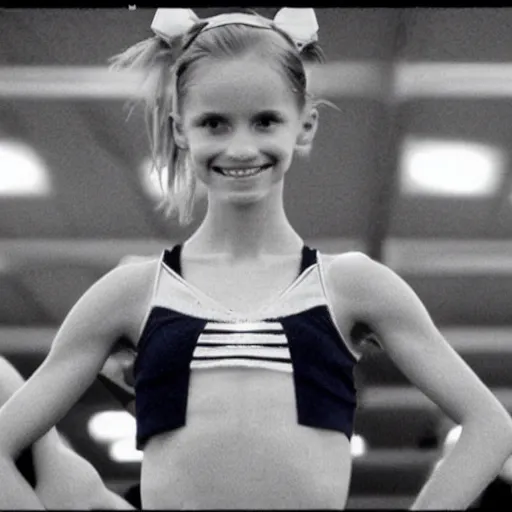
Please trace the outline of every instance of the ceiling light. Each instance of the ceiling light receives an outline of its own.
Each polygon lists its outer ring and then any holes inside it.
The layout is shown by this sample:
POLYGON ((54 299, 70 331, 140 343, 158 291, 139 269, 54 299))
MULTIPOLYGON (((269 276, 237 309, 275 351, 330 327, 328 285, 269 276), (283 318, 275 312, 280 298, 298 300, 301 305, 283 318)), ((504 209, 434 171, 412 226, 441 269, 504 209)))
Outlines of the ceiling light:
POLYGON ((494 194, 498 188, 504 172, 504 154, 500 149, 490 146, 461 141, 407 139, 404 143, 400 157, 401 185, 403 192, 413 195, 481 197, 494 194))
POLYGON ((135 440, 134 436, 129 438, 121 439, 111 444, 109 450, 109 454, 112 459, 117 462, 122 462, 126 463, 133 462, 141 462, 143 458, 143 452, 136 449, 135 440))
POLYGON ((166 189, 166 185, 168 181, 168 170, 167 166, 163 168, 161 178, 154 168, 152 159, 148 156, 143 162, 139 169, 141 182, 145 191, 152 200, 159 201, 164 198, 164 190, 166 189))
MULTIPOLYGON (((155 170, 151 157, 146 157, 139 169, 140 178, 143 188, 148 196, 154 201, 159 202, 164 199, 168 186, 169 175, 167 166, 164 167, 160 177, 159 173, 155 170)), ((196 199, 206 196, 206 188, 200 180, 196 180, 196 191, 195 195, 196 199)))
POLYGON ((37 153, 29 146, 20 142, 9 140, 0 140, 0 196, 35 196, 48 195, 51 190, 50 182, 48 172, 44 163, 37 153))
POLYGON ((446 451, 452 448, 460 438, 462 431, 462 425, 458 425, 454 427, 450 429, 450 430, 447 434, 443 444, 444 450, 446 451))
POLYGON ((127 438, 135 438, 136 432, 136 423, 134 417, 126 411, 103 411, 92 416, 88 423, 88 432, 95 440, 107 442, 127 438))
POLYGON ((352 457, 356 458, 365 455, 367 451, 367 444, 365 439, 361 435, 355 434, 351 437, 350 445, 352 457))

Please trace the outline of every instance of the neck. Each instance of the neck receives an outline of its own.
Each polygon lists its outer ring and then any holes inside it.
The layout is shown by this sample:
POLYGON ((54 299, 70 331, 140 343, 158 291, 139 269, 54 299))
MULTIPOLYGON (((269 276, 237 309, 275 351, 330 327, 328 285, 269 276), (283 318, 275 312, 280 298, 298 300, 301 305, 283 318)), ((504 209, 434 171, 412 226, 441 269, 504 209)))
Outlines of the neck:
POLYGON ((277 254, 289 253, 301 249, 303 241, 290 224, 287 218, 282 201, 282 195, 279 195, 279 200, 270 196, 258 201, 247 204, 237 204, 232 202, 210 200, 206 216, 199 228, 186 243, 193 252, 212 253, 223 253, 234 259, 252 259, 264 253, 277 254))

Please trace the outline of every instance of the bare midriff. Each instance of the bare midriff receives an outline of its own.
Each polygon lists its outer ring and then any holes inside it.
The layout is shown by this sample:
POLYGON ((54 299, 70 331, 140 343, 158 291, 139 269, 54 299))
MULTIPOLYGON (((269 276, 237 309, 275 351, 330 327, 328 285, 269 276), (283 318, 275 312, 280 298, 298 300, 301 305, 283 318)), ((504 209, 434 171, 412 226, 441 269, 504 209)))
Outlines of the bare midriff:
POLYGON ((250 368, 192 370, 189 392, 186 423, 184 427, 156 435, 146 443, 142 468, 142 499, 144 508, 175 509, 243 509, 269 509, 290 508, 343 509, 346 502, 351 470, 350 443, 344 433, 299 425, 297 419, 293 374, 250 368))

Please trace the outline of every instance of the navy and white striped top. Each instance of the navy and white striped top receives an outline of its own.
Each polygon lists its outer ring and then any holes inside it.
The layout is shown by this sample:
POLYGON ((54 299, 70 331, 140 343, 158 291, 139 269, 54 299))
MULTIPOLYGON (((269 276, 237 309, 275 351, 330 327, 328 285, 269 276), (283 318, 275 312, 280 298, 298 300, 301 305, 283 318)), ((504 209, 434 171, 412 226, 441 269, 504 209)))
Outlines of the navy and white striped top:
POLYGON ((191 369, 200 369, 220 367, 229 367, 238 366, 263 368, 278 371, 292 373, 291 357, 286 337, 280 322, 225 323, 208 322, 199 337, 192 357, 191 369))
POLYGON ((136 401, 137 446, 140 450, 151 436, 185 426, 188 391, 191 372, 206 371, 211 368, 232 367, 258 368, 288 373, 294 381, 298 423, 306 426, 336 430, 344 433, 349 439, 352 434, 356 402, 353 369, 359 357, 344 341, 334 322, 325 291, 322 269, 318 259, 317 251, 304 246, 299 274, 292 284, 280 295, 243 319, 183 279, 180 264, 181 244, 170 250, 165 250, 162 255, 152 297, 140 337, 134 369, 136 401))

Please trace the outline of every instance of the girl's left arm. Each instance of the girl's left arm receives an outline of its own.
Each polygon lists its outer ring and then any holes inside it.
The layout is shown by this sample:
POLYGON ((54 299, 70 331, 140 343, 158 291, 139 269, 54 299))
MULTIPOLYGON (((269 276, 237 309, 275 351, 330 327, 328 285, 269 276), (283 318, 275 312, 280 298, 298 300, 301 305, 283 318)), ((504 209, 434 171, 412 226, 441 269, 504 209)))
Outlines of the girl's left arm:
POLYGON ((498 473, 512 452, 512 420, 503 406, 444 338, 434 324, 422 302, 408 284, 389 268, 360 253, 340 255, 333 265, 334 289, 343 289, 350 299, 352 318, 367 324, 376 336, 380 344, 404 375, 447 414, 451 419, 462 426, 462 433, 455 447, 431 475, 413 504, 411 509, 466 509, 498 473))

